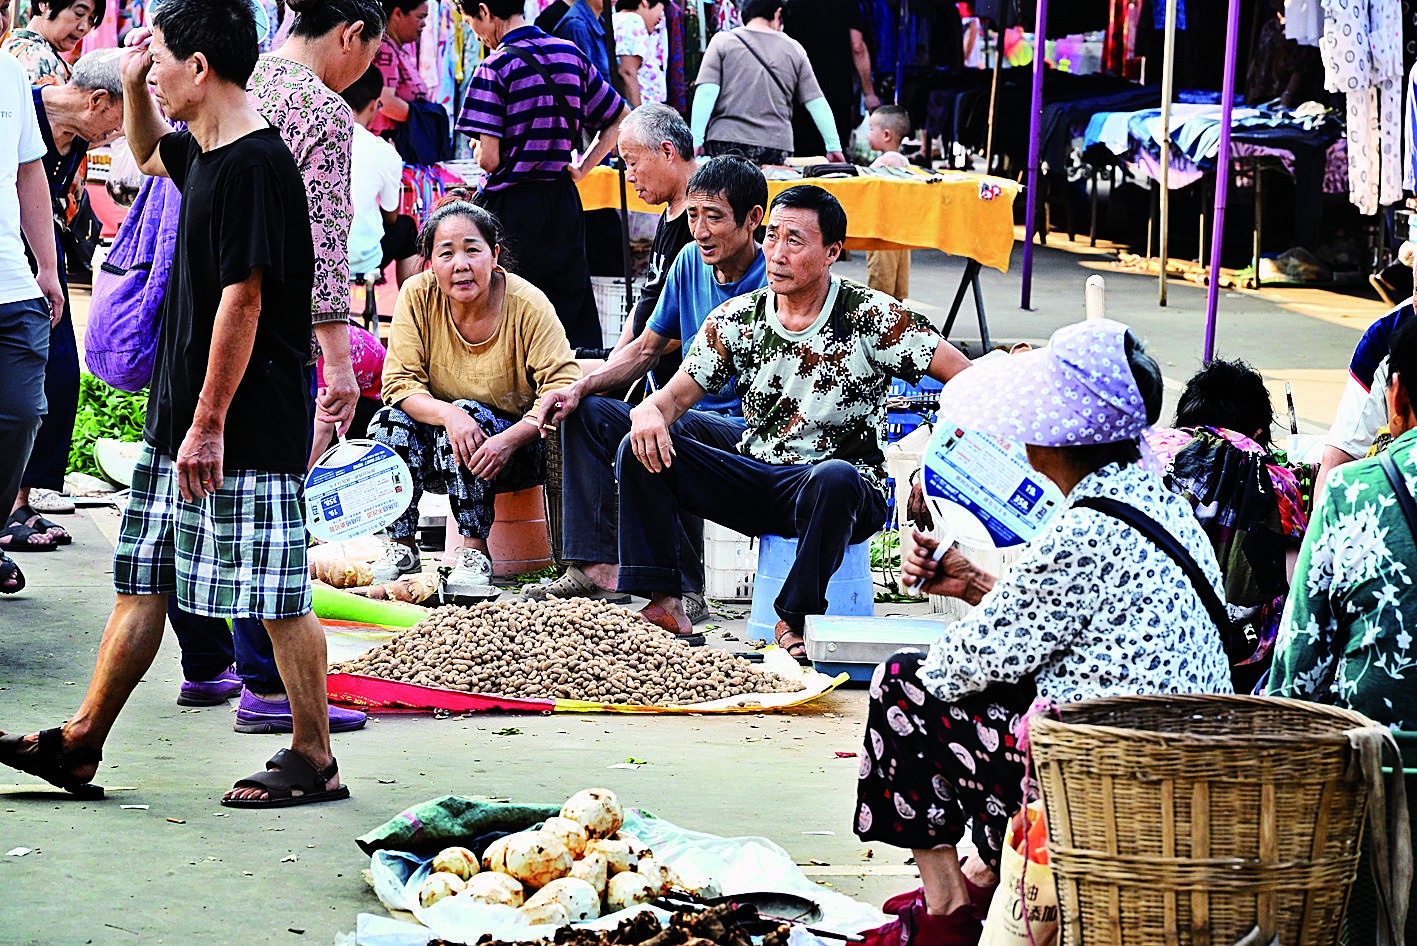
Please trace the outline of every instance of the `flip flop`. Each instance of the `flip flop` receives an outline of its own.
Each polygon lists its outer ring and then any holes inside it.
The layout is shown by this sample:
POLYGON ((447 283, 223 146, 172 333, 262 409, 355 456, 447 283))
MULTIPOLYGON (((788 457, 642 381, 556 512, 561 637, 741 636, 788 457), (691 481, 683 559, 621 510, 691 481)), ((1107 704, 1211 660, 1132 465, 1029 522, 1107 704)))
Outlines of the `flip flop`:
POLYGON ((331 763, 323 770, 316 769, 312 763, 301 754, 290 749, 281 749, 268 761, 266 770, 237 781, 233 788, 255 788, 266 792, 269 797, 262 799, 221 798, 220 802, 224 807, 241 808, 281 808, 344 799, 350 796, 349 787, 342 785, 334 789, 326 789, 327 783, 338 774, 337 762, 332 758, 331 763), (303 794, 294 794, 299 789, 303 794))
POLYGON ((21 524, 48 536, 53 545, 59 546, 72 544, 72 537, 64 527, 44 517, 30 505, 20 507, 13 512, 9 520, 9 524, 21 524))
POLYGON ((0 593, 7 594, 13 594, 23 590, 26 585, 26 580, 18 565, 0 551, 0 593))
POLYGON ((802 666, 811 666, 812 662, 808 656, 805 645, 805 640, 802 633, 792 628, 784 621, 779 621, 774 629, 775 643, 802 666))
POLYGON ((11 553, 30 552, 50 552, 56 550, 57 546, 52 539, 42 533, 23 524, 12 520, 4 528, 0 528, 0 539, 9 538, 8 542, 0 541, 0 551, 11 553), (45 541, 40 544, 31 540, 37 535, 44 536, 45 541))
POLYGON ((31 752, 22 752, 24 735, 0 735, 0 763, 38 777, 84 800, 102 799, 105 793, 102 787, 80 780, 68 771, 73 766, 99 763, 102 757, 100 750, 80 749, 64 751, 62 733, 59 728, 40 731, 37 748, 31 752))

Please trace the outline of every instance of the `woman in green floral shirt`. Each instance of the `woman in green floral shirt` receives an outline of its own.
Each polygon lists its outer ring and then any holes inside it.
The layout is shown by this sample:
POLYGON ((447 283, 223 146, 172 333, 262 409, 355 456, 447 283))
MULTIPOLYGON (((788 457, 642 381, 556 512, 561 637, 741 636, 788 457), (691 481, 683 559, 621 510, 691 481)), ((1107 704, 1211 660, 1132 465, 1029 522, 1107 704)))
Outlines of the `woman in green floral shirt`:
MULTIPOLYGON (((1417 542, 1376 456, 1339 467, 1330 477, 1303 544, 1278 638, 1269 695, 1331 702, 1355 710, 1397 730, 1417 730, 1417 647, 1413 647, 1417 621, 1417 542)), ((1411 396, 1417 385, 1417 320, 1406 320, 1393 336, 1390 358, 1391 380, 1387 396, 1390 427, 1395 437, 1388 451, 1411 492, 1417 481, 1417 413, 1411 396)))

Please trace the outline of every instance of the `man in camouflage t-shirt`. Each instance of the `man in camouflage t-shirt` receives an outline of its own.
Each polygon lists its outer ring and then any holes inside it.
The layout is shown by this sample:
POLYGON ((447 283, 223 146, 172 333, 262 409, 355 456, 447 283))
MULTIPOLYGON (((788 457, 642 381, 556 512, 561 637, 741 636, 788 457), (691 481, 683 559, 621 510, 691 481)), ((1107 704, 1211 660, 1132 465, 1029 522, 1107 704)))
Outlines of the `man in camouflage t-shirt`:
POLYGON ((772 203, 764 246, 769 287, 730 300, 708 317, 678 372, 664 388, 631 412, 632 429, 620 452, 620 589, 650 597, 645 618, 680 633, 690 629, 681 607, 676 530, 665 528, 666 510, 683 509, 748 535, 771 534, 799 538, 797 558, 776 601, 778 643, 796 658, 806 659, 802 635, 806 615, 825 612, 825 588, 849 546, 873 535, 885 520, 885 398, 892 376, 916 383, 926 375, 945 382, 970 363, 920 316, 887 295, 829 273, 846 237, 846 214, 837 200, 819 186, 803 184, 783 191, 772 203), (672 437, 668 427, 705 395, 725 387, 736 376, 747 429, 735 453, 672 437))

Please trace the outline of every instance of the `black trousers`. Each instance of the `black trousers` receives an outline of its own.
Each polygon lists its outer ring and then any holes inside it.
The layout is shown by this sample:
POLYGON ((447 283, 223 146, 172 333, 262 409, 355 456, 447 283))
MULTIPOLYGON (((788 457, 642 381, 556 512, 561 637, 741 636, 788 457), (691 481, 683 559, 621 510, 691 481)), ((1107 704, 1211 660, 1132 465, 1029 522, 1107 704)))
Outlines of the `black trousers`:
POLYGON ((585 253, 583 211, 578 192, 568 173, 553 181, 527 181, 479 195, 479 203, 494 214, 504 230, 503 247, 505 267, 528 280, 547 295, 564 327, 572 349, 602 347, 599 317, 593 295, 585 253))
MULTIPOLYGON (((565 419, 561 428, 563 464, 562 497, 563 558, 571 562, 619 562, 618 525, 615 516, 617 492, 614 463, 621 443, 630 430, 630 405, 619 399, 597 396, 585 399, 574 413, 565 419)), ((681 591, 702 593, 704 589, 703 550, 703 520, 699 517, 679 509, 677 516, 665 517, 664 523, 673 522, 677 532, 681 591)), ((712 412, 690 411, 672 427, 675 434, 730 450, 742 438, 743 421, 712 412)))
POLYGON ((680 594, 678 532, 664 527, 666 512, 677 507, 746 535, 777 535, 799 538, 797 557, 774 604, 779 617, 800 632, 808 614, 825 614, 827 584, 843 560, 847 547, 870 538, 886 520, 885 498, 850 463, 835 459, 813 464, 771 465, 676 434, 671 428, 675 455, 672 465, 659 474, 650 471, 630 452, 628 437, 621 445, 617 460, 620 495, 619 530, 620 590, 645 595, 680 594))

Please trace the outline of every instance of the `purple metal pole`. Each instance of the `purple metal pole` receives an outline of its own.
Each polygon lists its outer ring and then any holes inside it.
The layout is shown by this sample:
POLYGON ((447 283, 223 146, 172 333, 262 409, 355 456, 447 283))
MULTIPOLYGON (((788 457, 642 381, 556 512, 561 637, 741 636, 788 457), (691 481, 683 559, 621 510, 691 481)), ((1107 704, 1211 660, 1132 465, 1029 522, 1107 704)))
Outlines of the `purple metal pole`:
POLYGON ((1047 12, 1047 0, 1037 0, 1034 55, 1033 64, 1026 206, 1026 239, 1023 254, 1021 308, 1027 310, 1031 308, 1031 293, 1032 259, 1038 199, 1038 176, 1040 160, 1042 93, 1047 12))
POLYGON ((1214 354, 1217 313, 1220 265, 1225 213, 1230 175, 1230 143, 1237 49, 1239 10, 1239 0, 1229 0, 1223 79, 1221 129, 1216 164, 1216 179, 1212 234, 1212 242, 1207 299, 1207 313, 1203 355, 1205 360, 1210 360, 1214 354))

